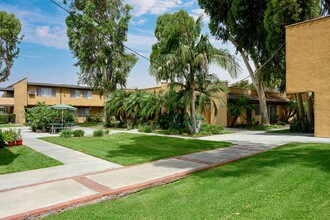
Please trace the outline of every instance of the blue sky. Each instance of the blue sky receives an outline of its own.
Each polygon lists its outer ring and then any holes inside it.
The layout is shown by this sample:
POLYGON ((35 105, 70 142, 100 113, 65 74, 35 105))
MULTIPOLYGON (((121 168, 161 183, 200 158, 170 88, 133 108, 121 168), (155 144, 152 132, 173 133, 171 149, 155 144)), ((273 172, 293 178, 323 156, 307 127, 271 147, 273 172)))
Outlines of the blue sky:
MULTIPOLYGON (((65 20, 67 13, 58 8, 48 0, 0 0, 0 10, 4 10, 10 13, 14 13, 20 20, 22 24, 22 33, 25 37, 19 46, 20 50, 20 57, 16 59, 12 69, 12 73, 7 82, 2 83, 1 87, 9 85, 25 77, 29 77, 29 81, 55 83, 76 84, 78 80, 77 73, 80 69, 73 66, 75 60, 72 56, 68 47, 67 41, 65 20)), ((156 40, 153 34, 158 16, 165 13, 172 13, 182 9, 186 10, 190 15, 196 18, 204 11, 199 8, 197 0, 125 0, 125 2, 133 6, 132 19, 129 26, 128 39, 125 45, 148 57, 149 57, 152 45, 156 40)), ((155 79, 149 75, 148 68, 150 62, 139 56, 139 60, 131 72, 128 79, 127 88, 143 88, 157 86, 155 79)), ((235 79, 231 79, 226 71, 211 65, 210 72, 217 73, 220 79, 234 82, 248 75, 242 63, 243 70, 239 77, 235 79)), ((232 45, 228 44, 224 45, 217 41, 210 35, 211 42, 217 47, 225 48, 234 53, 235 51, 232 45)), ((210 33, 207 24, 209 18, 205 15, 203 33, 210 33)), ((57 0, 61 4, 63 0, 57 0)))

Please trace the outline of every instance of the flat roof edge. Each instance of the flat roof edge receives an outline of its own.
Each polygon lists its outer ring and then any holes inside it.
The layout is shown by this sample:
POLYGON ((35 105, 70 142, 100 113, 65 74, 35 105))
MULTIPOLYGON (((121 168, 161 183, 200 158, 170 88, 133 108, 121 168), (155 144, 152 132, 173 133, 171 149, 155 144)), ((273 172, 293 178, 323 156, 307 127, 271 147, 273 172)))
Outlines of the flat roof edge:
POLYGON ((284 28, 289 28, 291 27, 300 25, 308 23, 313 22, 324 19, 330 19, 330 15, 326 15, 328 16, 323 16, 316 18, 300 22, 284 26, 286 27, 284 28))

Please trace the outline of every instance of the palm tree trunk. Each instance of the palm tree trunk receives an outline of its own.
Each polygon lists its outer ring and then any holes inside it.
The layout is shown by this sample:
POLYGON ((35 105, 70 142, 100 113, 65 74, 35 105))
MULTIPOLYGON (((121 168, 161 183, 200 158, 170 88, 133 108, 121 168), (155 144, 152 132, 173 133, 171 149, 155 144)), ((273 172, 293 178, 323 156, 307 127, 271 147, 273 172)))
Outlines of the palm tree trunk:
POLYGON ((195 100, 193 95, 191 96, 193 96, 191 100, 190 112, 191 122, 191 128, 192 126, 191 132, 192 134, 196 133, 197 129, 196 117, 195 110, 195 100))
POLYGON ((197 131, 196 115, 195 112, 195 105, 194 88, 194 71, 192 67, 194 65, 189 65, 189 69, 188 67, 190 74, 190 79, 189 77, 190 83, 191 95, 190 112, 191 124, 190 130, 192 134, 196 133, 197 131))

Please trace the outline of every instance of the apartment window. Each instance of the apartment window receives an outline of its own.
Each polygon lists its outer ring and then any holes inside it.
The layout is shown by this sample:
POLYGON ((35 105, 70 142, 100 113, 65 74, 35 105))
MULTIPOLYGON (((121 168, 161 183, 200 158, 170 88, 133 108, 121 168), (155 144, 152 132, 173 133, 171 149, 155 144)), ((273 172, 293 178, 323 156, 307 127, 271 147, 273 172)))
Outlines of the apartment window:
POLYGON ((79 116, 82 117, 87 117, 90 113, 90 108, 79 108, 79 116))
POLYGON ((85 90, 82 92, 83 98, 90 99, 92 98, 92 91, 85 90))
POLYGON ((70 97, 73 98, 80 98, 80 90, 72 90, 74 89, 70 90, 70 97))
POLYGON ((38 87, 37 90, 37 96, 46 97, 56 97, 56 88, 50 88, 38 87))

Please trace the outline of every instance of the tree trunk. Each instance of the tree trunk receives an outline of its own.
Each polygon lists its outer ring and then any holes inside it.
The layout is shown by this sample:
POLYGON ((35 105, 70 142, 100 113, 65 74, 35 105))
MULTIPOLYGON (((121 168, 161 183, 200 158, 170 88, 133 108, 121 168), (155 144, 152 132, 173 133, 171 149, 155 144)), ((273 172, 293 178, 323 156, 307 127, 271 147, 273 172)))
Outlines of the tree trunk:
POLYGON ((259 82, 257 92, 258 94, 260 110, 261 118, 262 122, 260 123, 263 125, 269 125, 270 123, 270 119, 269 119, 267 106, 265 92, 262 84, 260 83, 259 82))
POLYGON ((250 66, 248 55, 241 49, 240 49, 238 44, 232 36, 229 36, 229 39, 240 53, 243 59, 245 66, 246 66, 253 84, 258 94, 260 110, 260 115, 261 113, 262 120, 261 124, 264 125, 268 125, 270 124, 267 107, 266 100, 266 98, 263 83, 261 77, 261 73, 259 64, 254 60, 253 60, 256 70, 256 72, 253 71, 251 65, 250 66))
POLYGON ((307 116, 309 123, 313 123, 314 122, 314 118, 313 103, 313 94, 312 92, 308 92, 307 95, 307 116))
POLYGON ((298 116, 300 120, 304 121, 305 117, 304 108, 303 104, 302 97, 301 93, 296 93, 297 102, 298 106, 298 116))
POLYGON ((231 127, 232 127, 236 124, 235 123, 237 120, 239 116, 234 116, 233 120, 230 126, 231 127))
POLYGON ((188 68, 190 73, 190 81, 191 97, 190 109, 191 125, 190 130, 192 134, 196 133, 197 131, 197 124, 196 120, 195 105, 194 88, 194 71, 191 64, 190 66, 189 64, 188 68))

